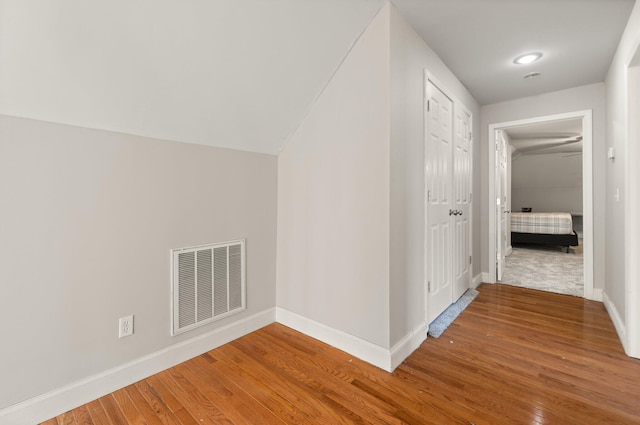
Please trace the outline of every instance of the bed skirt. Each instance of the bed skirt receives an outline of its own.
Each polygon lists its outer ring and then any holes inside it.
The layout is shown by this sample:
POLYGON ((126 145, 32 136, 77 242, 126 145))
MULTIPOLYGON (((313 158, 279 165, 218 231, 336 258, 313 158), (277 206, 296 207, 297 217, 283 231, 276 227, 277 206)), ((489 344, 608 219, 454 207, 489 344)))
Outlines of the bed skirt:
POLYGON ((542 244, 545 245, 557 245, 567 247, 567 253, 569 246, 579 246, 577 233, 574 231, 570 234, 549 234, 525 233, 511 232, 511 243, 517 243, 542 244))

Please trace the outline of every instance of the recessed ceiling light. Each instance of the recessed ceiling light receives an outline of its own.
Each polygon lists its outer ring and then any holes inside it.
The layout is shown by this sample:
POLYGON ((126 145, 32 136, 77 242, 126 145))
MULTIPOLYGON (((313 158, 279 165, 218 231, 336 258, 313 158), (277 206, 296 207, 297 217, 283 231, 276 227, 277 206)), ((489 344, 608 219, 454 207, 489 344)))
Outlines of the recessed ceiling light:
POLYGON ((516 64, 528 64, 536 61, 542 57, 542 53, 535 52, 533 53, 528 53, 520 56, 516 58, 513 62, 516 64))
POLYGON ((536 78, 537 77, 541 75, 541 73, 539 72, 530 72, 532 73, 525 74, 523 78, 526 79, 536 78))

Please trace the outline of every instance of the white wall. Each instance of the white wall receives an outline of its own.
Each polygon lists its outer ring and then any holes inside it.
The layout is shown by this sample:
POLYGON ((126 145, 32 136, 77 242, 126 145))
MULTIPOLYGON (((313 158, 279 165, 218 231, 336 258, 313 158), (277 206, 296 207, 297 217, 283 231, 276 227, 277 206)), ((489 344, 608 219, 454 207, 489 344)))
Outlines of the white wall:
POLYGON ((474 99, 437 56, 406 22, 392 5, 387 5, 366 30, 290 142, 279 156, 277 304, 279 308, 388 350, 408 339, 424 325, 424 175, 423 171, 424 151, 423 128, 424 68, 428 69, 448 90, 474 114, 477 135, 479 108, 474 99))
POLYGON ((606 154, 605 131, 606 118, 605 97, 605 86, 603 82, 589 85, 490 105, 481 106, 481 148, 482 168, 481 172, 482 214, 482 248, 482 262, 483 272, 488 272, 489 254, 486 248, 489 243, 488 225, 490 217, 488 217, 488 193, 489 181, 488 158, 489 153, 488 128, 490 124, 585 110, 593 110, 593 201, 594 207, 593 216, 594 230, 593 234, 594 252, 594 287, 600 289, 604 287, 605 277, 605 204, 606 200, 605 187, 605 166, 606 154))
POLYGON ((278 158, 278 211, 277 306, 312 321, 383 348, 389 348, 389 256, 390 114, 389 27, 389 8, 388 4, 378 14, 356 43, 337 72, 278 158))
POLYGON ((8 325, 0 327, 0 409, 81 380, 170 347, 275 306, 276 188, 276 156, 183 144, 0 115, 0 268, 3 282, 0 311, 8 325), (247 312, 175 337, 170 336, 170 249, 241 238, 247 238, 247 312), (122 339, 117 338, 118 317, 134 314, 135 335, 122 339))
POLYGON ((583 206, 582 177, 582 155, 569 155, 561 153, 530 155, 521 155, 512 160, 512 202, 511 207, 513 211, 521 211, 521 207, 531 207, 536 212, 565 212, 582 213, 583 206))
POLYGON ((640 228, 638 220, 640 216, 640 205, 638 191, 640 184, 640 175, 637 170, 640 162, 640 152, 638 148, 637 115, 629 116, 628 108, 630 102, 638 107, 638 85, 630 86, 628 79, 629 65, 640 66, 640 59, 636 56, 640 43, 640 4, 636 2, 606 79, 607 94, 606 98, 607 112, 607 146, 614 147, 616 154, 615 160, 606 160, 606 167, 606 218, 605 230, 607 236, 604 255, 606 260, 605 301, 628 353, 640 357, 640 326, 638 326, 638 311, 640 307, 640 268, 638 260, 640 256, 640 228), (615 193, 619 193, 618 200, 615 193))
MULTIPOLYGON (((479 184, 479 109, 476 101, 425 42, 392 5, 391 11, 391 251, 390 303, 391 307, 391 346, 395 344, 424 321, 424 219, 424 68, 428 70, 443 85, 446 90, 460 102, 473 114, 474 150, 474 197, 478 194, 476 184, 479 184)), ((479 240, 479 201, 474 206, 474 258, 480 259, 479 240)), ((474 265, 474 275, 479 272, 480 265, 478 260, 474 265)))

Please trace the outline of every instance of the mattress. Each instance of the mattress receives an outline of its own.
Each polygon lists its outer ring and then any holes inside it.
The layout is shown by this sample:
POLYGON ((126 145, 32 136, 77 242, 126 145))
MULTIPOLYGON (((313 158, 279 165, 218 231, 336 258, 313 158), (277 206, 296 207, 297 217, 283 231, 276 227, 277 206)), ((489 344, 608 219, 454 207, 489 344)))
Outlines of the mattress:
POLYGON ((573 232, 572 217, 570 213, 560 213, 556 212, 546 213, 519 213, 515 212, 511 214, 511 232, 520 233, 553 234, 570 234, 573 232))

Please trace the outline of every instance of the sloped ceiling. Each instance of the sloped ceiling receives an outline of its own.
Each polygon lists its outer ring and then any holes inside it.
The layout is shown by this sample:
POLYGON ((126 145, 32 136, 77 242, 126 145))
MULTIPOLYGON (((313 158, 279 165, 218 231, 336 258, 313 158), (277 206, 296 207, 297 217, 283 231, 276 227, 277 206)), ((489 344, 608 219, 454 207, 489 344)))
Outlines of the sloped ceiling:
POLYGON ((73 125, 179 141, 273 154, 277 154, 300 122, 358 37, 384 4, 382 0, 69 0, 0 0, 0 113, 73 125))

